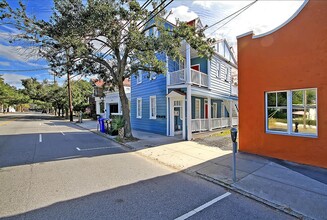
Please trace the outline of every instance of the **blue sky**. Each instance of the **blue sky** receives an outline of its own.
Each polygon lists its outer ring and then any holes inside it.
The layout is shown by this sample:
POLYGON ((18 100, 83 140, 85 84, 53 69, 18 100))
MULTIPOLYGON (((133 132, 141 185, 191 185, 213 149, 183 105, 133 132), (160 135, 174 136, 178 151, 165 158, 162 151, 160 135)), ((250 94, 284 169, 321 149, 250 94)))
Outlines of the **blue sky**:
MULTIPOLYGON (((252 30, 257 34, 266 32, 278 26, 287 20, 302 4, 304 0, 299 0, 285 1, 259 1, 237 17, 224 26, 219 28, 222 23, 211 28, 206 32, 207 36, 218 38, 226 38, 237 53, 236 42, 236 36, 252 30)), ((204 25, 210 25, 234 12, 253 1, 189 1, 176 0, 166 9, 173 12, 168 18, 172 23, 177 18, 184 21, 190 20, 199 17, 204 25)), ((45 60, 40 59, 35 56, 26 56, 26 46, 8 44, 8 36, 19 33, 9 25, 0 25, 0 70, 15 70, 38 69, 47 68, 47 64, 45 60)), ((0 71, 6 82, 17 87, 21 87, 20 79, 35 77, 40 80, 46 79, 53 80, 53 77, 48 70, 42 70, 40 71, 24 72, 0 71)), ((30 15, 34 15, 39 19, 48 20, 51 14, 52 0, 25 0, 27 7, 27 11, 30 15)), ((12 7, 17 7, 17 0, 7 0, 12 7)), ((64 77, 59 81, 65 81, 64 77)), ((139 1, 142 4, 146 1, 139 1)))

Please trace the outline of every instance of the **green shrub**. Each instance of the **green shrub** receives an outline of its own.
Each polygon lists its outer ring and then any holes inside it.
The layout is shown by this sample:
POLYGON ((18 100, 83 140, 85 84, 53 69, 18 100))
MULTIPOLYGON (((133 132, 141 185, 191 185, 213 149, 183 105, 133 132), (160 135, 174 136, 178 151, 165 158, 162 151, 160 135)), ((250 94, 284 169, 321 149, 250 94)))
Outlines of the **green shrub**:
POLYGON ((122 128, 123 128, 125 123, 123 117, 121 116, 115 116, 112 120, 112 130, 117 131, 122 128))

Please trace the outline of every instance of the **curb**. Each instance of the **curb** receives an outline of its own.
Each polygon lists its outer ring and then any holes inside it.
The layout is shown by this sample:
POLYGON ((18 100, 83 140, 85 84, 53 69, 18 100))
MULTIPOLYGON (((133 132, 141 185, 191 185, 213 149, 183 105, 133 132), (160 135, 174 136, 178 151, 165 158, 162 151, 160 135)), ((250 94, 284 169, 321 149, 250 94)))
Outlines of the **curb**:
POLYGON ((75 124, 75 125, 91 132, 107 139, 121 145, 125 150, 131 151, 135 151, 136 149, 129 145, 121 142, 116 141, 115 139, 111 138, 108 137, 107 134, 99 132, 100 131, 94 131, 90 129, 84 127, 75 122, 72 123, 75 124), (126 147, 127 149, 125 149, 126 147))
POLYGON ((270 207, 278 210, 283 212, 287 214, 295 217, 299 219, 313 220, 313 219, 298 212, 293 210, 288 207, 274 203, 265 199, 259 197, 249 193, 236 187, 230 185, 223 182, 210 177, 196 172, 197 175, 203 179, 208 181, 226 188, 240 194, 258 202, 259 202, 270 207))
MULTIPOLYGON (((200 177, 200 178, 218 185, 228 189, 244 196, 251 199, 273 208, 300 219, 304 219, 311 220, 313 219, 293 210, 288 207, 281 205, 279 205, 270 201, 266 200, 233 186, 225 183, 216 179, 210 177, 199 173, 197 171, 193 172, 193 175, 191 172, 187 172, 187 169, 183 170, 165 163, 153 158, 148 157, 140 153, 137 154, 141 156, 166 166, 182 172, 188 175, 190 175, 194 177, 200 177)), ((116 143, 119 144, 127 150, 132 152, 138 150, 133 147, 125 143, 123 143, 119 142, 114 139, 110 138, 105 134, 98 131, 93 131, 84 127, 81 126, 76 123, 74 124, 77 126, 86 129, 93 133, 103 137, 116 143)))

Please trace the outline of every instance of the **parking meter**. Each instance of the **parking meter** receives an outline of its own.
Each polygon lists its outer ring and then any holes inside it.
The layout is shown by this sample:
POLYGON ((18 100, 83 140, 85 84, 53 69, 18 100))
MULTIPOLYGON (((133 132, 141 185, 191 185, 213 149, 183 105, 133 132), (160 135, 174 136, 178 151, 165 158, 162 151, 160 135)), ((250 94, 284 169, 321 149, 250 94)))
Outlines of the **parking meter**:
POLYGON ((237 129, 235 128, 231 128, 230 130, 231 134, 231 138, 233 142, 233 182, 236 182, 237 178, 236 180, 236 155, 235 155, 237 152, 237 141, 236 143, 237 137, 237 129))
POLYGON ((235 128, 231 128, 230 133, 231 131, 231 137, 233 142, 236 142, 237 136, 237 129, 235 128))

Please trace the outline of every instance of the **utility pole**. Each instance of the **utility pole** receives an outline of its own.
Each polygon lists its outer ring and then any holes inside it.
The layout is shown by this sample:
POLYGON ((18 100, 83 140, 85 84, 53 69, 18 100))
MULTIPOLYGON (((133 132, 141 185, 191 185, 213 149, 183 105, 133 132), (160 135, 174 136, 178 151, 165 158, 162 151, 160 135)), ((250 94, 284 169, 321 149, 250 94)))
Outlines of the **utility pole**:
POLYGON ((69 109, 70 121, 73 122, 73 114, 72 97, 71 91, 70 76, 70 71, 71 65, 69 56, 68 52, 69 52, 67 48, 66 50, 66 56, 67 62, 66 66, 67 70, 67 81, 68 93, 69 109))

